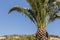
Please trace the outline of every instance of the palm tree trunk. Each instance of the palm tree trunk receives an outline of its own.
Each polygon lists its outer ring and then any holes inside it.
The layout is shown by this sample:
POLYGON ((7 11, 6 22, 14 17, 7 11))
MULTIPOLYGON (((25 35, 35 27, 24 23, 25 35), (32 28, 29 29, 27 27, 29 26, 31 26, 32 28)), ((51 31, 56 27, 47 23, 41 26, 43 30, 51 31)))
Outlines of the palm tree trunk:
POLYGON ((42 27, 43 28, 38 28, 36 35, 36 40, 48 40, 48 34, 46 30, 46 28, 42 27))

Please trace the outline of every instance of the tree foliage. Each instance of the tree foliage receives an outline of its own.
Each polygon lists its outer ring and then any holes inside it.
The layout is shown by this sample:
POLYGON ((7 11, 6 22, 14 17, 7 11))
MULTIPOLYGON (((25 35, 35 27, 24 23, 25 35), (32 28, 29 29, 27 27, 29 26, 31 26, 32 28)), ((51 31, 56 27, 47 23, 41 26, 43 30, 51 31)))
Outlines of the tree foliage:
POLYGON ((50 22, 53 21, 57 18, 60 18, 60 15, 58 11, 60 10, 60 1, 54 0, 25 0, 30 4, 31 8, 24 8, 18 7, 16 6, 11 9, 10 9, 9 13, 15 10, 19 12, 21 12, 30 18, 33 22, 34 24, 35 22, 38 26, 38 27, 42 25, 46 25, 45 26, 50 22))

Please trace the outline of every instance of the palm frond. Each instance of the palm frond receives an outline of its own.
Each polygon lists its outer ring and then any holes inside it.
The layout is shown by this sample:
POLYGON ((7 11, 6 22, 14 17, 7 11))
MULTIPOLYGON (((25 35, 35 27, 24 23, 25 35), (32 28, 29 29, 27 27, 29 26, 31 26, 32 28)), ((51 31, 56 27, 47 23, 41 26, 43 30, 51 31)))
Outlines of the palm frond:
POLYGON ((52 3, 55 5, 60 5, 60 0, 56 0, 52 3))
POLYGON ((56 17, 60 19, 60 13, 56 13, 56 17))
POLYGON ((34 12, 32 11, 34 10, 29 9, 28 12, 30 12, 31 15, 36 22, 37 22, 36 16, 34 12))
POLYGON ((49 0, 48 4, 49 3, 52 3, 57 0, 49 0))
POLYGON ((33 23, 37 23, 38 24, 39 22, 39 26, 42 25, 46 25, 50 22, 55 20, 56 18, 60 18, 60 14, 57 14, 60 9, 60 2, 55 0, 25 0, 30 4, 31 8, 32 9, 18 7, 14 7, 8 12, 11 13, 11 12, 17 10, 15 11, 21 12, 30 18, 30 20, 34 21, 33 22, 33 23))
POLYGON ((42 8, 40 6, 43 4, 41 3, 45 1, 43 0, 27 0, 27 1, 30 5, 34 11, 38 11, 38 9, 42 8))
POLYGON ((54 14, 50 16, 49 22, 54 21, 56 18, 56 14, 54 14))
POLYGON ((21 8, 16 6, 11 9, 10 10, 8 13, 11 13, 13 11, 24 12, 28 10, 28 8, 21 8))
POLYGON ((55 14, 50 16, 50 21, 53 21, 58 18, 59 20, 60 18, 60 14, 58 13, 55 14))
POLYGON ((28 4, 29 3, 33 10, 34 8, 34 11, 37 7, 35 0, 27 0, 28 4))
POLYGON ((14 7, 11 9, 10 9, 9 13, 13 12, 11 11, 16 11, 21 12, 30 18, 33 22, 34 24, 35 22, 34 17, 32 11, 30 9, 26 8, 14 7))

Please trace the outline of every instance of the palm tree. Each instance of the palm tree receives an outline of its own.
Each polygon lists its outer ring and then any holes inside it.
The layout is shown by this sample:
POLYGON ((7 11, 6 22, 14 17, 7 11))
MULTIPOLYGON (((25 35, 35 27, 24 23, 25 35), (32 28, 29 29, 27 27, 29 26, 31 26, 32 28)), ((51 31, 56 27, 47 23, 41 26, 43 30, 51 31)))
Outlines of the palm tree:
POLYGON ((60 15, 58 11, 60 10, 60 4, 59 6, 60 2, 60 1, 54 0, 25 0, 30 4, 31 8, 23 8, 16 6, 11 9, 10 9, 9 13, 10 13, 15 10, 19 12, 21 12, 30 18, 34 24, 36 24, 38 28, 36 34, 36 40, 48 40, 48 34, 46 30, 46 26, 49 25, 47 24, 53 21, 57 18, 60 18, 60 15))

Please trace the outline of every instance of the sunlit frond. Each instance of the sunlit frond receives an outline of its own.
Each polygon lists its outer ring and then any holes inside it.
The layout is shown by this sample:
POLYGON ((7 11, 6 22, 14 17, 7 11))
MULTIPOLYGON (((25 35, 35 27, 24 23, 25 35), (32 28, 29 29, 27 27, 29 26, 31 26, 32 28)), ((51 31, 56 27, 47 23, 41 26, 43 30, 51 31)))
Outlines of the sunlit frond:
POLYGON ((26 8, 14 7, 11 9, 10 9, 9 13, 10 13, 15 10, 16 11, 21 12, 26 15, 34 22, 35 22, 34 18, 35 19, 33 15, 33 13, 30 9, 26 8))
POLYGON ((55 14, 50 16, 50 21, 53 21, 58 18, 59 20, 60 18, 60 14, 59 13, 55 13, 55 14))
POLYGON ((14 8, 10 9, 9 13, 13 11, 24 12, 28 10, 28 8, 24 8, 16 7, 17 6, 13 7, 14 8))
POLYGON ((55 20, 57 18, 55 13, 54 15, 53 13, 53 15, 51 15, 49 20, 50 22, 55 20))
POLYGON ((39 26, 43 25, 47 25, 49 22, 53 21, 57 18, 60 18, 60 14, 57 14, 60 9, 60 1, 58 0, 59 1, 55 0, 25 0, 30 4, 31 8, 32 9, 27 8, 15 7, 14 7, 8 12, 10 13, 15 10, 19 12, 21 12, 30 18, 34 23, 39 24, 39 26))
POLYGON ((52 3, 55 5, 60 5, 60 0, 56 0, 52 3))
POLYGON ((36 2, 35 1, 37 0, 27 0, 27 1, 30 5, 32 8, 33 9, 35 10, 37 7, 36 2))
POLYGON ((59 18, 60 20, 60 13, 56 13, 57 18, 59 18))

